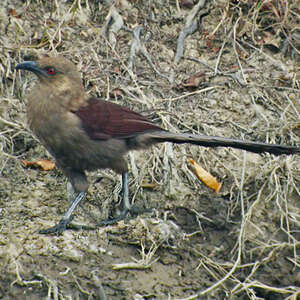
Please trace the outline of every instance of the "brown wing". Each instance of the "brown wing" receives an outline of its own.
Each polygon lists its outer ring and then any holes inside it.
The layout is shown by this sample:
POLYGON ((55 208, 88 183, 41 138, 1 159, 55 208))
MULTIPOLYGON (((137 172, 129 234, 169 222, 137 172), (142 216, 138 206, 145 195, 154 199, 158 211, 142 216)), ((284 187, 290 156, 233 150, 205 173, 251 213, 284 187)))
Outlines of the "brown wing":
POLYGON ((91 139, 106 140, 112 138, 127 138, 143 132, 152 131, 159 131, 163 130, 141 115, 125 107, 106 101, 101 100, 94 98, 90 98, 88 101, 88 105, 82 107, 78 110, 74 112, 81 120, 84 129, 91 139))

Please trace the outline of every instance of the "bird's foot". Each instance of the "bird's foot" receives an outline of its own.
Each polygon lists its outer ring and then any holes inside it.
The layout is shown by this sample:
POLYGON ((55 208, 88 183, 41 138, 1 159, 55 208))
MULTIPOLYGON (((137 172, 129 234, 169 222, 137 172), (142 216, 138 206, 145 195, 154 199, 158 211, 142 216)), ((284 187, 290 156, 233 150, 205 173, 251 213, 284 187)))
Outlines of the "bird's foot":
POLYGON ((126 219, 126 218, 128 215, 129 214, 134 218, 138 215, 145 212, 150 212, 153 210, 151 209, 142 209, 138 207, 133 205, 129 209, 127 208, 122 210, 119 216, 105 220, 100 221, 95 225, 98 227, 116 224, 117 223, 122 220, 126 219))
POLYGON ((106 220, 99 221, 96 225, 100 227, 103 226, 112 225, 117 223, 122 220, 124 220, 130 211, 129 209, 125 209, 124 211, 123 209, 119 216, 106 220))
POLYGON ((71 222, 71 218, 67 219, 61 219, 61 221, 59 223, 52 227, 45 229, 39 230, 39 233, 42 234, 55 234, 59 235, 63 233, 67 228, 67 225, 71 222))
POLYGON ((128 209, 125 209, 121 212, 119 216, 106 220, 100 221, 94 226, 92 226, 76 224, 71 223, 71 222, 73 218, 65 219, 63 218, 59 223, 52 227, 45 229, 40 230, 39 233, 42 234, 54 234, 59 235, 63 233, 66 229, 77 230, 94 230, 98 227, 106 226, 115 224, 122 220, 126 219, 129 213, 133 218, 137 216, 139 214, 146 212, 150 212, 153 210, 149 209, 142 209, 136 206, 132 206, 128 209))

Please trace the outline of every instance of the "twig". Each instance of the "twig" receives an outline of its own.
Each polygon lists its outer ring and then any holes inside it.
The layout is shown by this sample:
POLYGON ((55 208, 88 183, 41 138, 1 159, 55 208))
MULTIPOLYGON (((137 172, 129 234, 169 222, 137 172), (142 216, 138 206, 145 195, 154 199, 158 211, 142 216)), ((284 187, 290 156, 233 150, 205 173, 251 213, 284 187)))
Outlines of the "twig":
POLYGON ((0 122, 5 123, 3 124, 8 125, 17 129, 24 129, 25 127, 21 124, 20 124, 13 122, 9 121, 5 119, 0 116, 0 122))
POLYGON ((119 31, 123 28, 124 24, 124 22, 122 18, 118 12, 115 7, 115 5, 112 5, 106 18, 107 19, 106 23, 104 27, 104 35, 107 39, 111 45, 112 49, 114 49, 116 44, 116 36, 119 31))
MULTIPOLYGON (((241 257, 242 253, 243 245, 244 234, 245 230, 246 222, 248 218, 248 214, 245 216, 244 214, 243 217, 240 232, 238 239, 238 251, 237 258, 233 266, 229 272, 220 280, 210 287, 199 293, 200 297, 210 292, 218 287, 223 284, 226 280, 232 276, 237 269, 241 261, 241 257)), ((243 163, 242 178, 240 186, 241 191, 243 189, 244 178, 245 174, 245 169, 246 153, 244 150, 244 158, 243 163)), ((241 192, 241 198, 240 196, 242 211, 244 213, 243 193, 241 192)))
POLYGON ((98 288, 98 299, 101 300, 107 300, 107 298, 103 287, 101 282, 99 278, 95 273, 95 271, 92 271, 92 278, 95 284, 98 288))
POLYGON ((247 84, 247 81, 246 81, 242 66, 240 62, 239 56, 236 49, 236 28, 240 19, 240 16, 235 23, 234 27, 233 28, 233 39, 232 44, 233 42, 233 47, 237 62, 243 78, 243 82, 242 82, 239 80, 238 80, 240 84, 244 85, 247 84))
MULTIPOLYGON (((174 64, 176 65, 182 57, 183 56, 184 48, 184 42, 187 36, 193 34, 198 28, 198 21, 196 17, 200 10, 200 9, 204 7, 206 3, 206 0, 199 0, 199 1, 194 7, 191 11, 189 15, 187 16, 186 21, 184 27, 180 33, 177 42, 177 47, 176 54, 174 60, 174 64)), ((199 17, 200 19, 205 13, 206 15, 207 11, 203 11, 200 15, 199 13, 199 17)))
POLYGON ((142 33, 143 28, 142 26, 138 26, 132 31, 131 31, 133 35, 133 40, 131 45, 129 61, 128 65, 128 69, 132 71, 135 54, 141 52, 142 54, 146 59, 151 68, 154 70, 157 75, 166 79, 171 83, 171 79, 167 76, 159 72, 153 63, 150 56, 147 51, 145 47, 141 42, 140 37, 141 31, 142 33))
POLYGON ((221 47, 220 51, 219 51, 215 66, 214 71, 214 75, 215 75, 219 73, 218 68, 221 56, 222 56, 223 50, 227 41, 229 35, 230 37, 231 33, 231 30, 224 40, 221 47))
POLYGON ((193 95, 207 92, 216 88, 223 88, 220 86, 213 86, 211 87, 203 88, 203 89, 188 93, 185 94, 180 96, 168 99, 162 99, 158 100, 158 102, 173 101, 179 100, 193 95))
POLYGON ((145 247, 142 243, 141 245, 141 249, 142 248, 141 252, 142 258, 141 260, 137 260, 133 258, 135 260, 134 262, 115 264, 113 264, 113 268, 114 270, 127 269, 146 269, 148 268, 157 261, 158 261, 160 257, 158 257, 153 260, 152 259, 155 253, 159 247, 159 245, 155 245, 153 244, 147 254, 145 252, 145 247))
MULTIPOLYGON (((245 44, 249 47, 257 51, 262 54, 274 64, 274 66, 279 67, 280 67, 280 69, 286 72, 288 72, 288 70, 286 66, 282 61, 282 60, 275 59, 273 58, 269 55, 262 51, 262 49, 259 49, 246 41, 245 40, 237 39, 241 44, 245 44)), ((292 89, 294 90, 299 92, 300 91, 296 89, 292 89)), ((277 87, 280 88, 285 88, 283 87, 277 87)))

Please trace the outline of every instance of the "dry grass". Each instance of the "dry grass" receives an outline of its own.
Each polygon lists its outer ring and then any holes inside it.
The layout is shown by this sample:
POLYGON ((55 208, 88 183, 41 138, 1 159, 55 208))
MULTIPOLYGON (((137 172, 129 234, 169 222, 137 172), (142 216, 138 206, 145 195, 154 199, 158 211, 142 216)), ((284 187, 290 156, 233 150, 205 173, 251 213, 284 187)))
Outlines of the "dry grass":
MULTIPOLYGON (((129 155, 131 199, 139 206, 155 208, 154 213, 143 215, 134 220, 91 232, 68 231, 62 237, 42 236, 35 232, 39 227, 46 227, 59 219, 66 207, 65 180, 59 170, 45 172, 23 168, 19 159, 33 160, 49 156, 26 128, 26 94, 35 81, 34 76, 13 70, 17 63, 32 57, 61 54, 75 62, 82 74, 84 84, 89 93, 127 106, 148 115, 158 124, 170 130, 232 137, 294 145, 300 145, 300 74, 299 5, 291 1, 223 1, 209 7, 205 4, 205 13, 200 28, 184 40, 183 58, 178 60, 176 40, 185 26, 199 20, 199 14, 191 15, 192 10, 178 6, 181 1, 118 1, 115 6, 94 1, 4 1, 0 5, 0 31, 0 72, 2 80, 0 84, 0 213, 1 217, 0 248, 0 299, 270 299, 298 299, 300 292, 300 201, 300 157, 258 155, 230 149, 206 149, 193 146, 159 145, 146 152, 136 152, 129 155), (201 184, 187 166, 186 157, 193 158, 224 183, 218 196, 201 184), (203 81, 196 87, 185 87, 182 83, 197 72, 204 72, 203 81), (116 89, 121 97, 113 98, 116 89), (147 190, 145 183, 156 188, 147 190), (135 265, 140 270, 132 271, 135 265)), ((108 211, 117 204, 120 187, 119 179, 110 170, 90 174, 91 183, 103 176, 102 183, 91 185, 89 199, 76 215, 83 224, 108 216, 108 211)))

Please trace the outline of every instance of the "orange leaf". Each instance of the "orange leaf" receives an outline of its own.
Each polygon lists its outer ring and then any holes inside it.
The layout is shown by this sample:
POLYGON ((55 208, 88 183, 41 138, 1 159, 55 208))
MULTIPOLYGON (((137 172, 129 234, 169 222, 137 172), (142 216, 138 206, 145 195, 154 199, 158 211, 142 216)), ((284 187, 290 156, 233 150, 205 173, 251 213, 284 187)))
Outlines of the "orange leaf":
POLYGON ((222 185, 222 183, 219 183, 215 177, 214 177, 204 169, 192 159, 188 159, 188 161, 191 165, 191 168, 192 170, 199 179, 207 186, 212 189, 217 193, 218 193, 222 185))
POLYGON ((31 162, 25 160, 21 160, 21 161, 25 167, 38 167, 44 171, 48 171, 54 169, 55 167, 55 163, 51 161, 43 159, 40 160, 31 162))
POLYGON ((15 17, 17 16, 17 13, 15 9, 11 8, 9 10, 9 15, 15 17))

